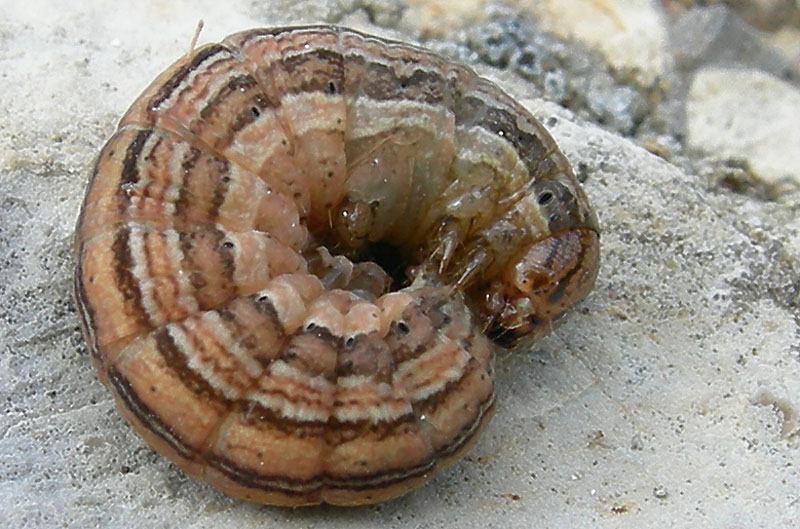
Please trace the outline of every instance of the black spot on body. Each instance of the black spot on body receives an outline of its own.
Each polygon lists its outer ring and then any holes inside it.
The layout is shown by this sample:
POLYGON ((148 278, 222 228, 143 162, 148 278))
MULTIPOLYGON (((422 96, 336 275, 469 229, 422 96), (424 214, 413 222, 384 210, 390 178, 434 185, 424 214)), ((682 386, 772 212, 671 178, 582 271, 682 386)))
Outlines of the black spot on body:
POLYGON ((283 88, 290 93, 321 92, 332 96, 337 93, 337 80, 344 80, 344 60, 340 52, 324 48, 312 48, 307 51, 285 57, 281 60, 281 64, 286 73, 294 80, 283 88))
MULTIPOLYGON (((226 86, 219 90, 208 102, 204 108, 202 108, 199 114, 201 119, 208 119, 218 113, 219 109, 224 109, 224 104, 227 98, 233 93, 246 91, 257 86, 256 80, 248 74, 234 76, 229 81, 226 86)), ((244 125, 238 124, 241 119, 241 114, 235 122, 233 128, 237 131, 241 129, 244 125)), ((252 121, 253 117, 248 111, 245 120, 252 121)))

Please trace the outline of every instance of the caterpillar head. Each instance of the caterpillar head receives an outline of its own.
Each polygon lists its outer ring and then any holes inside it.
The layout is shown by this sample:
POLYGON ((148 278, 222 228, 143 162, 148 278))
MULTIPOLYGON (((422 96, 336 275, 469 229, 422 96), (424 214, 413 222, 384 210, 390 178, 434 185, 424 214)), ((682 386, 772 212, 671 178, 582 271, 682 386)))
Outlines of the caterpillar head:
POLYGON ((567 309, 579 301, 591 290, 597 274, 599 259, 599 242, 597 233, 589 229, 575 229, 544 238, 525 249, 505 270, 501 280, 495 281, 485 293, 486 308, 493 316, 488 323, 488 336, 499 345, 510 348, 518 348, 529 345, 549 332, 554 322, 560 318, 567 309))
POLYGON ((599 266, 599 230, 597 220, 580 188, 569 183, 552 180, 535 184, 530 195, 530 204, 527 209, 547 222, 548 233, 523 246, 504 266, 498 277, 493 280, 483 295, 483 311, 487 318, 487 332, 496 343, 505 347, 516 348, 531 344, 550 330, 553 324, 570 307, 586 296, 593 286, 599 266))

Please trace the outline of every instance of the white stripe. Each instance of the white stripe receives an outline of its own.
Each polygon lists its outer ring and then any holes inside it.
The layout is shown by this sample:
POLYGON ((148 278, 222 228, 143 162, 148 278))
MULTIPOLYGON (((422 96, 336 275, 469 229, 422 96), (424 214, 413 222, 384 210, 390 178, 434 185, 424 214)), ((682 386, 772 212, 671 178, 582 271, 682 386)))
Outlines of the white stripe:
POLYGON ((351 141, 365 137, 374 136, 394 129, 411 128, 422 128, 430 132, 435 136, 451 135, 453 129, 446 128, 442 129, 442 122, 454 127, 455 116, 451 110, 439 105, 432 105, 415 101, 378 101, 365 97, 359 97, 349 104, 347 120, 346 140, 351 141))
POLYGON ((320 392, 327 392, 332 390, 332 383, 321 375, 311 377, 306 373, 289 364, 282 360, 276 360, 270 364, 269 370, 269 374, 287 378, 291 380, 302 384, 320 392))
POLYGON ((274 109, 266 108, 261 110, 260 116, 255 120, 247 125, 234 136, 233 140, 222 154, 237 153, 248 162, 247 168, 255 172, 261 171, 266 161, 281 149, 288 151, 292 141, 284 130, 284 126, 274 109), (264 134, 257 134, 258 138, 249 137, 247 142, 242 142, 241 138, 254 135, 252 129, 261 130, 264 134), (283 145, 282 140, 286 140, 287 144, 283 145))
POLYGON ((261 291, 256 294, 256 299, 262 297, 266 297, 275 311, 280 323, 287 334, 292 334, 301 322, 297 321, 301 315, 301 311, 305 310, 305 304, 301 296, 292 285, 284 281, 280 277, 271 282, 268 288, 261 291))
POLYGON ((287 384, 271 380, 273 376, 277 378, 287 378, 300 386, 309 389, 302 392, 306 398, 317 397, 310 405, 300 401, 294 401, 281 394, 266 393, 257 389, 250 394, 248 398, 280 414, 281 416, 295 420, 307 422, 326 422, 329 417, 330 398, 333 393, 333 385, 321 375, 311 377, 278 359, 270 365, 269 374, 262 377, 262 387, 269 391, 270 387, 278 388, 287 384))
POLYGON ((362 420, 367 420, 374 424, 381 422, 391 422, 411 412, 412 408, 405 392, 398 394, 394 391, 391 385, 385 382, 375 382, 371 376, 361 375, 353 375, 345 377, 340 377, 337 381, 339 388, 335 400, 341 400, 342 404, 333 408, 332 415, 338 420, 344 422, 356 422, 362 420), (359 399, 354 402, 349 402, 351 396, 359 399), (360 391, 351 391, 359 388, 365 388, 360 391), (375 398, 379 399, 377 403, 373 402, 375 398))
MULTIPOLYGON (((496 155, 487 156, 487 153, 497 153, 512 154, 515 161, 514 172, 521 172, 527 175, 527 169, 521 160, 518 152, 511 143, 502 137, 478 125, 467 126, 459 126, 455 127, 456 141, 456 155, 459 160, 463 160, 473 164, 483 163, 496 167, 500 166, 496 161, 504 158, 496 155)), ((505 171, 509 171, 508 167, 501 167, 505 171)))
POLYGON ((442 390, 448 383, 459 380, 463 375, 465 368, 471 357, 469 353, 459 347, 455 349, 455 359, 441 372, 437 372, 435 377, 431 376, 423 379, 424 375, 432 375, 423 365, 429 362, 435 365, 439 363, 436 357, 443 355, 450 355, 452 350, 449 346, 451 342, 448 338, 440 337, 436 345, 418 357, 407 361, 398 366, 394 376, 396 380, 400 380, 407 384, 411 382, 415 384, 422 382, 421 386, 414 388, 408 388, 410 397, 414 401, 424 400, 442 390))
POLYGON ((216 366, 214 361, 202 361, 189 336, 185 330, 178 326, 172 324, 167 326, 167 331, 179 350, 186 360, 187 367, 198 374, 214 388, 223 393, 226 398, 233 400, 237 399, 241 396, 241 392, 236 388, 229 386, 217 373, 216 366))
POLYGON ((192 285, 190 279, 190 274, 186 273, 182 268, 182 263, 184 259, 184 254, 180 247, 180 242, 179 233, 174 230, 166 230, 164 234, 166 250, 172 272, 172 275, 176 282, 178 290, 178 302, 183 309, 189 314, 193 314, 199 311, 199 305, 197 300, 194 295, 195 289, 192 285))
POLYGON ((181 189, 184 187, 185 172, 182 165, 186 156, 191 150, 191 145, 182 141, 175 140, 173 142, 171 155, 167 164, 167 172, 170 178, 170 182, 165 182, 166 187, 163 201, 173 203, 179 201, 181 189))
POLYGON ((250 75, 244 67, 231 69, 225 72, 228 75, 222 75, 216 74, 208 84, 204 87, 205 97, 194 101, 193 106, 197 111, 199 116, 199 112, 203 110, 229 84, 232 79, 246 75, 250 75))
POLYGON ((310 130, 320 130, 325 132, 344 131, 345 127, 345 109, 343 95, 329 95, 317 91, 315 92, 303 92, 284 95, 281 99, 281 110, 295 136, 301 136, 310 130), (330 111, 336 108, 342 112, 330 111))
POLYGON ((215 340, 220 344, 224 351, 234 357, 244 368, 248 375, 252 378, 257 378, 261 374, 263 370, 259 362, 248 355, 238 342, 234 340, 232 335, 223 322, 218 312, 214 311, 204 312, 201 318, 205 329, 210 331, 215 340))
MULTIPOLYGON (((147 265, 147 255, 145 245, 145 230, 141 225, 135 224, 128 224, 129 233, 128 242, 128 248, 133 264, 131 272, 137 282, 140 295, 140 302, 146 316, 151 324, 156 325, 163 323, 160 312, 157 307, 153 290, 153 283, 147 265)), ((150 232, 146 235, 150 236, 154 234, 150 232)))
POLYGON ((309 309, 307 316, 302 323, 302 327, 306 327, 313 325, 326 328, 336 337, 341 337, 344 329, 344 318, 342 314, 333 304, 329 298, 322 296, 315 300, 309 309))
POLYGON ((143 192, 147 186, 151 183, 151 179, 146 171, 142 170, 142 165, 149 165, 147 159, 149 155, 151 155, 156 143, 163 139, 158 133, 154 132, 149 136, 136 159, 136 168, 138 178, 134 185, 134 186, 139 193, 143 192))

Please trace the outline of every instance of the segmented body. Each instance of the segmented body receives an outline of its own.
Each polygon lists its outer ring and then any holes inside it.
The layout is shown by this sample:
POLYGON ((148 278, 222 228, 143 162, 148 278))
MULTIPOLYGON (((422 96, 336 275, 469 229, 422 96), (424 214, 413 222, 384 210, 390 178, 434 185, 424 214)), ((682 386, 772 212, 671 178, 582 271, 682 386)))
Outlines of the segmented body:
POLYGON ((77 229, 76 297, 93 363, 126 419, 155 448, 185 471, 235 496, 263 503, 286 505, 375 503, 409 491, 464 452, 486 423, 494 407, 492 340, 505 346, 541 334, 564 309, 585 295, 594 280, 598 258, 596 221, 563 156, 538 122, 502 91, 470 70, 419 48, 331 26, 250 30, 192 51, 161 74, 130 108, 97 160, 77 229))

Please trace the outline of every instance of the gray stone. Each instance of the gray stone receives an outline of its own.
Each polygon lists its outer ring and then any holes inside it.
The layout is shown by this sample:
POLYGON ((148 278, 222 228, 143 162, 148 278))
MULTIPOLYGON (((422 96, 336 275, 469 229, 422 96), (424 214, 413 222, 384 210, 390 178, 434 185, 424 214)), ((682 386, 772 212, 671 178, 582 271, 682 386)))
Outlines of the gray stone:
POLYGON ((513 71, 531 83, 545 99, 563 104, 574 111, 582 112, 597 122, 623 134, 631 135, 649 112, 648 103, 638 89, 615 80, 609 72, 609 67, 598 54, 590 52, 579 45, 569 43, 543 31, 511 10, 498 8, 490 13, 488 23, 472 26, 467 33, 467 43, 477 54, 484 64, 513 71))
POLYGON ((704 68, 695 75, 689 95, 687 106, 688 126, 688 145, 716 159, 733 158, 747 161, 755 173, 768 184, 776 184, 783 180, 792 179, 800 186, 800 91, 788 83, 760 71, 716 68, 704 68))
POLYGON ((750 66, 787 80, 800 84, 800 71, 766 42, 758 32, 725 6, 720 4, 690 10, 673 25, 670 31, 678 67, 685 70, 692 70, 704 65, 729 66, 750 66))
POLYGON ((579 42, 600 55, 609 66, 615 70, 629 72, 639 85, 650 86, 666 74, 672 65, 664 16, 658 2, 647 0, 576 0, 514 0, 521 8, 535 15, 543 28, 565 39, 579 42))

